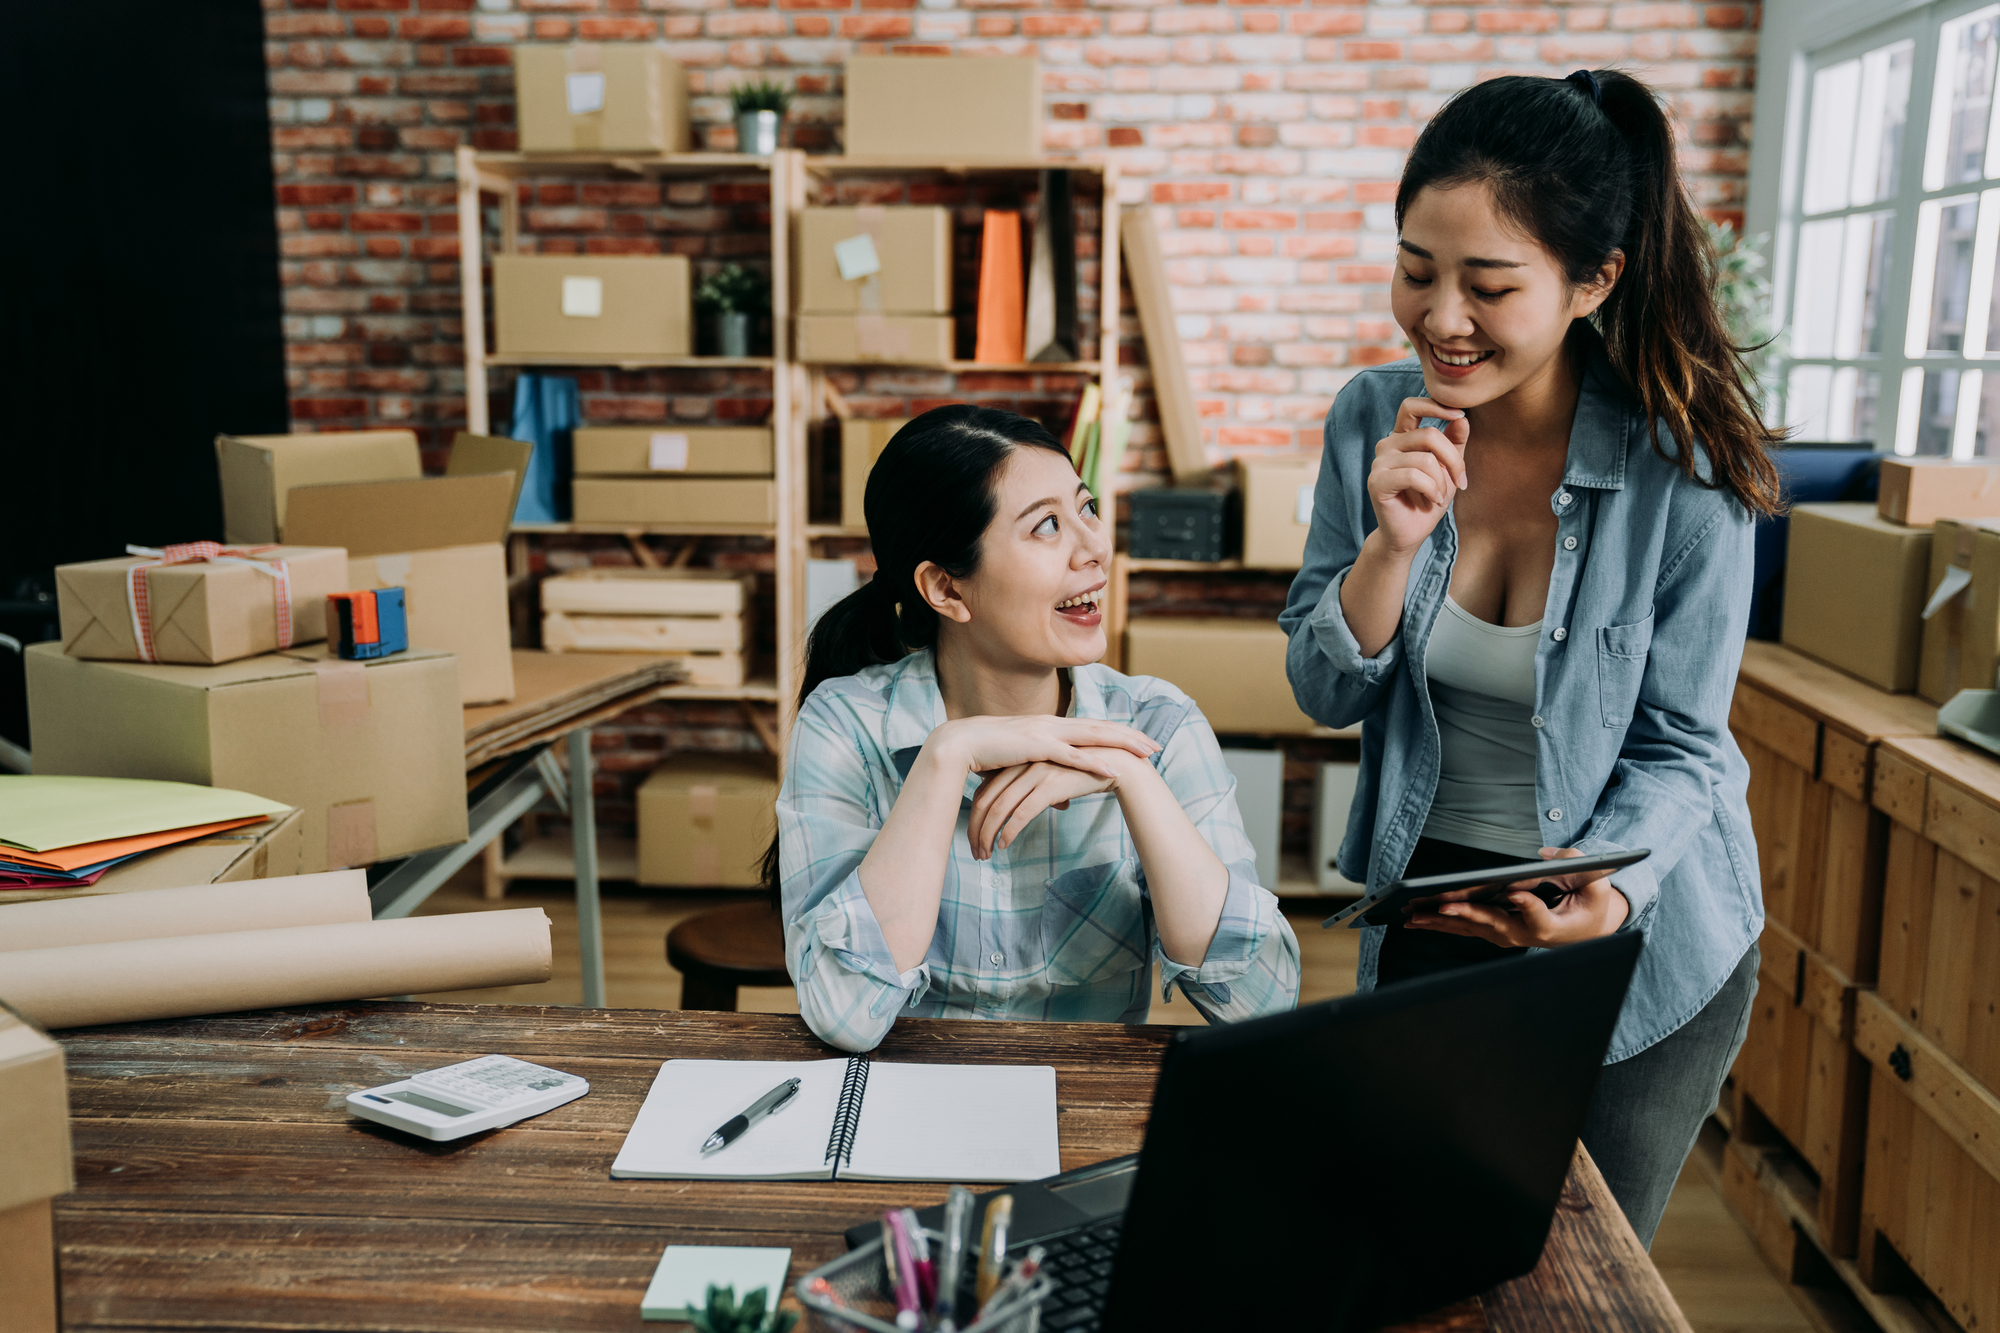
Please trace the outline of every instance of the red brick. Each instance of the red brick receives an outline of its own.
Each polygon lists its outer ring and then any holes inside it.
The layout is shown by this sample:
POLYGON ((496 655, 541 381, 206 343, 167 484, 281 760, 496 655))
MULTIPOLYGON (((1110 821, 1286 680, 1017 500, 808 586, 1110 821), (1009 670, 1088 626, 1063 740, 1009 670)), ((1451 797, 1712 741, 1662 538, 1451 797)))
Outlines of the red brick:
POLYGON ((1299 225, 1297 213, 1262 210, 1231 210, 1223 212, 1221 219, 1224 229, 1276 229, 1293 230, 1299 225))
POLYGON ((1021 19, 1021 32, 1025 37, 1092 36, 1101 32, 1101 20, 1094 14, 1051 14, 1026 14, 1021 19))
POLYGON ((578 37, 586 41, 643 41, 658 36, 658 27, 654 20, 643 18, 585 18, 578 21, 578 37))
POLYGON ((368 408, 366 400, 357 398, 347 399, 312 399, 293 399, 289 407, 293 418, 316 420, 334 417, 361 417, 366 415, 368 408))
POLYGON ((404 212, 370 211, 356 210, 349 215, 348 220, 351 229, 360 232, 413 232, 423 230, 423 220, 420 214, 404 212))
POLYGON ((1404 57, 1402 43, 1391 41, 1355 41, 1342 44, 1342 55, 1344 59, 1356 61, 1400 60, 1404 57))
POLYGON ((456 46, 450 48, 449 57, 451 65, 461 67, 488 66, 509 66, 512 62, 511 48, 495 46, 456 46))
POLYGON ((1154 184, 1152 188, 1152 198, 1155 203, 1190 203, 1231 198, 1233 187, 1225 182, 1163 182, 1154 184))
POLYGON ((320 184, 288 184, 279 186, 277 191, 278 203, 288 205, 320 205, 353 203, 357 193, 355 185, 342 183, 320 184))
POLYGON ((1144 141, 1143 133, 1140 129, 1128 127, 1112 127, 1107 130, 1106 135, 1107 145, 1111 147, 1135 147, 1143 145, 1144 141))
POLYGON ((877 14, 873 15, 848 15, 840 20, 840 35, 851 40, 871 40, 884 41, 907 37, 912 34, 913 26, 910 18, 896 15, 877 14))
POLYGON ((397 29, 399 36, 410 39, 433 40, 463 40, 471 35, 471 20, 457 17, 406 17, 399 21, 397 29))
POLYGON ((1319 11, 1289 15, 1287 22, 1288 29, 1294 33, 1313 36, 1338 36, 1364 32, 1365 18, 1359 11, 1346 12, 1327 12, 1319 11))
POLYGON ((1538 34, 1554 31, 1560 25, 1558 16, 1555 11, 1542 9, 1514 10, 1481 10, 1474 17, 1474 25, 1477 31, 1484 34, 1538 34))

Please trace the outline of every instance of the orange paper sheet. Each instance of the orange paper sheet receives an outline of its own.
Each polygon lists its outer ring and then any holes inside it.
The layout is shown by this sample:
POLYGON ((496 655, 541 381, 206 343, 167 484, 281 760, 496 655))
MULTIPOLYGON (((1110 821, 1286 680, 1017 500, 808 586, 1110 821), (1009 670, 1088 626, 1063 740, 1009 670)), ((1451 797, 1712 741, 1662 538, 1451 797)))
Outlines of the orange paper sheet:
POLYGON ((975 361, 1018 365, 1025 360, 1024 284, 1021 249, 1021 213, 1013 211, 989 210, 984 215, 977 313, 975 361))
POLYGON ((30 852, 11 847, 0 847, 0 860, 44 870, 69 871, 165 846, 264 821, 264 815, 180 828, 130 837, 80 844, 43 852, 30 852))

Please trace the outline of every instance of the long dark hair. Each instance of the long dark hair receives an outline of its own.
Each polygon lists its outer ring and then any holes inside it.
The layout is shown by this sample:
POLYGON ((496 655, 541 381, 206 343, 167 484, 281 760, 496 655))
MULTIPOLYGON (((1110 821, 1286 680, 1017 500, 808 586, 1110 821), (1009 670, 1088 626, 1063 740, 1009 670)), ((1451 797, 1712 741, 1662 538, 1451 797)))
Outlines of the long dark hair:
POLYGON ((1624 254, 1623 274, 1596 314, 1609 358, 1643 407, 1662 453, 1656 429, 1663 424, 1679 445, 1674 459, 1685 474, 1701 482, 1694 441, 1707 449, 1714 487, 1726 489, 1755 514, 1772 514, 1780 508, 1778 476, 1767 449, 1783 436, 1764 424, 1741 351, 1732 344, 1715 299, 1715 255, 1680 177, 1671 125, 1649 87, 1624 72, 1581 70, 1565 79, 1505 75, 1476 85, 1454 96, 1423 130, 1405 166, 1396 201, 1397 227, 1421 189, 1485 182, 1501 212, 1553 254, 1575 286, 1591 282, 1614 249, 1624 254))
MULTIPOLYGON (((888 443, 868 476, 863 509, 878 569, 872 580, 822 613, 809 635, 804 675, 798 699, 800 708, 821 683, 937 645, 940 617, 916 589, 915 570, 929 561, 956 579, 971 576, 978 564, 981 540, 995 514, 997 474, 1018 448, 1044 448, 1069 457, 1068 452, 1039 422, 1002 409, 953 404, 926 412, 902 427, 888 443)), ((763 881, 779 906, 779 847, 775 835, 763 861, 763 881)))

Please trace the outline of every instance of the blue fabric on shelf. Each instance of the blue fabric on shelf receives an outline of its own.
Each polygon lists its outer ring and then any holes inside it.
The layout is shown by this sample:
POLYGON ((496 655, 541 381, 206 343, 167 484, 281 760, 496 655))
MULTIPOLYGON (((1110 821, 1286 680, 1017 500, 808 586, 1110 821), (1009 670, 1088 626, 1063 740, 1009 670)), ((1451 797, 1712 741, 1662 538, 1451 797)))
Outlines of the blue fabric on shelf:
POLYGON ((535 445, 513 518, 515 523, 567 521, 570 513, 568 480, 570 472, 571 434, 580 421, 580 396, 575 378, 522 372, 517 378, 511 436, 535 445))

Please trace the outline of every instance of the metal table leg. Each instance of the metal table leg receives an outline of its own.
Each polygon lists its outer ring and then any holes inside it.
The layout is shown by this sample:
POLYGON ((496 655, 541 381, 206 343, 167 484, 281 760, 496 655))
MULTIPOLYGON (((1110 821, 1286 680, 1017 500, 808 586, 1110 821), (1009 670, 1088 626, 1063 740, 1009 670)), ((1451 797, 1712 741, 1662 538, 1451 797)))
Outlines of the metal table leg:
POLYGON ((598 877, 598 856, 589 726, 576 729, 569 735, 569 761, 570 807, 584 1007, 600 1008, 605 1006, 603 944, 598 877))

